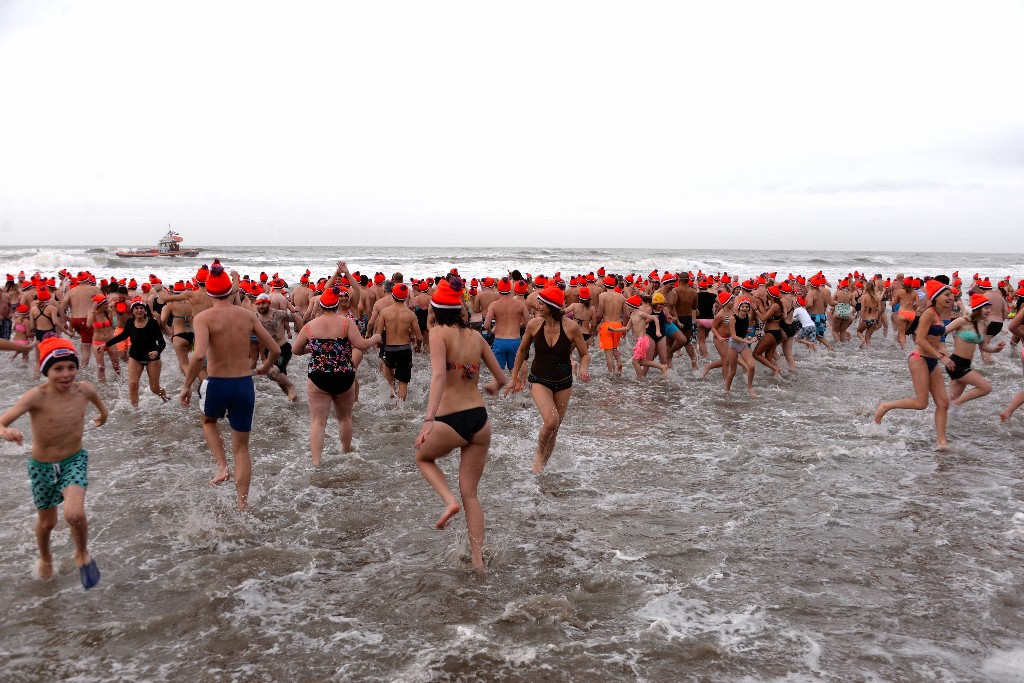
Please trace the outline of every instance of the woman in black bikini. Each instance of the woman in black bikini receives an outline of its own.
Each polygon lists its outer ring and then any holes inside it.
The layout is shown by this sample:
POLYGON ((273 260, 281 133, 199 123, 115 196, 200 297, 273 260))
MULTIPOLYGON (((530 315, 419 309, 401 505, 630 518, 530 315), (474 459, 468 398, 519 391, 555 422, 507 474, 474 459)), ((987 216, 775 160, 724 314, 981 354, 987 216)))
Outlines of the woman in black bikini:
POLYGON ((946 329, 935 309, 951 308, 953 297, 950 287, 936 280, 929 280, 925 285, 929 306, 922 312, 919 322, 915 348, 908 356, 908 364, 915 393, 914 397, 881 403, 876 410, 874 422, 880 424, 888 410, 897 409, 923 410, 929 405, 929 394, 936 404, 935 421, 937 436, 937 447, 944 450, 947 446, 946 431, 949 401, 942 375, 937 369, 940 362, 950 370, 956 370, 956 363, 950 358, 945 346, 939 341, 946 329))
POLYGON ((36 301, 30 314, 32 318, 35 330, 36 342, 41 341, 48 336, 52 336, 63 333, 71 337, 71 332, 61 318, 57 308, 53 303, 51 293, 46 288, 38 288, 36 301))
POLYGON ((955 367, 946 371, 950 378, 950 412, 954 411, 968 401, 983 397, 991 392, 992 383, 971 366, 976 348, 988 353, 999 353, 1005 346, 1005 341, 993 346, 985 343, 985 309, 990 307, 991 303, 985 295, 976 293, 971 296, 968 314, 957 318, 946 325, 946 332, 953 335, 953 352, 950 357, 955 367))
POLYGON ((456 277, 450 281, 442 280, 431 298, 431 307, 436 324, 429 329, 432 376, 424 423, 415 441, 417 467, 424 478, 441 497, 446 507, 435 526, 441 530, 464 507, 473 568, 481 574, 484 570, 482 551, 484 536, 484 515, 476 492, 484 470, 491 437, 491 427, 478 385, 480 364, 484 362, 493 377, 483 390, 495 396, 507 380, 490 348, 479 332, 469 329, 464 319, 461 298, 463 283, 456 277), (459 476, 460 506, 436 460, 447 455, 455 448, 460 448, 459 476))
POLYGON ((363 339, 354 320, 338 314, 339 290, 331 288, 325 291, 317 301, 322 312, 304 325, 294 341, 293 356, 311 354, 308 370, 307 395, 311 421, 309 438, 313 467, 320 467, 326 426, 332 403, 339 423, 339 436, 343 453, 351 453, 352 427, 352 408, 356 394, 352 389, 355 378, 355 367, 353 363, 353 349, 366 350, 380 343, 380 335, 374 335, 368 339, 363 339))
POLYGON ((881 299, 875 289, 875 281, 869 280, 864 287, 863 292, 859 300, 860 312, 860 321, 856 331, 861 340, 860 348, 871 345, 871 335, 878 329, 879 320, 883 318, 881 309, 882 305, 881 299))
POLYGON ((569 403, 573 378, 571 355, 573 347, 577 350, 580 358, 578 374, 583 382, 589 381, 589 354, 579 326, 574 324, 566 325, 563 319, 564 292, 550 285, 539 292, 534 307, 537 314, 526 326, 512 372, 513 379, 506 392, 517 392, 523 388, 523 381, 519 373, 532 342, 535 352, 528 379, 531 383, 531 394, 543 420, 538 439, 538 445, 532 469, 536 473, 541 472, 551 456, 559 429, 569 403))
MULTIPOLYGON (((194 332, 191 327, 192 317, 192 304, 186 299, 164 303, 162 317, 164 324, 170 327, 172 332, 171 343, 177 359, 182 374, 186 374, 189 361, 189 355, 194 342, 194 332)), ((183 281, 178 281, 174 286, 175 293, 185 292, 185 286, 183 281)))

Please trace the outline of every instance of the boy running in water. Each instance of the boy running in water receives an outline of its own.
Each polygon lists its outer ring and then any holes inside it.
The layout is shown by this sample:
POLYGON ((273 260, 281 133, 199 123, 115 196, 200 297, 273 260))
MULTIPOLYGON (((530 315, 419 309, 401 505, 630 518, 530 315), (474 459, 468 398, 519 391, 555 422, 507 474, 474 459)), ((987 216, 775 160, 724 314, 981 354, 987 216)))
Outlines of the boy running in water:
POLYGON ((57 522, 57 505, 64 502, 64 518, 69 525, 75 548, 75 560, 83 587, 88 590, 100 581, 100 572, 87 550, 87 522, 84 505, 87 484, 88 453, 81 447, 87 404, 92 403, 100 413, 94 420, 95 427, 103 426, 109 413, 91 383, 75 381, 80 364, 74 345, 67 339, 52 337, 39 342, 40 370, 48 381, 30 389, 8 410, 0 417, 0 437, 19 444, 23 444, 21 431, 8 426, 24 414, 29 412, 33 437, 32 454, 28 462, 28 471, 38 515, 35 532, 40 557, 36 568, 39 579, 50 579, 53 575, 53 564, 49 537, 57 522))

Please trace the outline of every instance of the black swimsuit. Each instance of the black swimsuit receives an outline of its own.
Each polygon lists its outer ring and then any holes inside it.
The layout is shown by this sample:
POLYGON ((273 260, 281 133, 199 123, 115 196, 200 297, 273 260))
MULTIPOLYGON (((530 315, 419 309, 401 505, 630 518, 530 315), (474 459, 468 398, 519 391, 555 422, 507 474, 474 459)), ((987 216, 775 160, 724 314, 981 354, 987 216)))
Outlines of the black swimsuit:
POLYGON ((698 292, 697 303, 698 319, 707 319, 709 320, 714 318, 714 305, 717 297, 713 293, 705 291, 698 292))
POLYGON ((34 326, 40 317, 45 318, 50 321, 51 325, 50 329, 41 330, 36 325, 34 332, 37 341, 42 341, 46 335, 53 333, 54 335, 58 334, 56 329, 56 325, 50 316, 45 313, 46 309, 50 306, 47 306, 41 309, 37 309, 37 313, 33 317, 33 322, 34 326))
POLYGON ((646 326, 646 334, 656 343, 665 337, 664 333, 667 323, 666 317, 663 311, 656 313, 659 328, 663 334, 658 335, 655 324, 653 320, 646 326))
POLYGON ((564 330, 564 323, 559 320, 559 335, 553 347, 547 343, 543 323, 534 338, 535 357, 531 367, 528 379, 531 383, 541 384, 555 393, 571 388, 573 380, 571 358, 572 344, 564 330))
POLYGON ((746 339, 749 328, 750 316, 743 318, 737 315, 735 317, 735 328, 736 336, 746 339))

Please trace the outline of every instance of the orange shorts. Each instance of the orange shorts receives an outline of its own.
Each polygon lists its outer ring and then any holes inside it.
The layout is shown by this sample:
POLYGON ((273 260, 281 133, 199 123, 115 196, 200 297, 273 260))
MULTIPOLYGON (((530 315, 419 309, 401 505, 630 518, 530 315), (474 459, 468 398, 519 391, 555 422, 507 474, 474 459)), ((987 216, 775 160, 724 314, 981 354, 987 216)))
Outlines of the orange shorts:
POLYGON ((625 333, 612 331, 612 328, 622 327, 622 323, 607 321, 600 323, 599 332, 599 345, 601 350, 610 350, 617 349, 625 333))
MULTIPOLYGON (((130 340, 124 340, 116 344, 117 348, 122 352, 127 352, 130 346, 130 340)), ((115 337, 123 331, 123 327, 119 327, 115 328, 115 337)))

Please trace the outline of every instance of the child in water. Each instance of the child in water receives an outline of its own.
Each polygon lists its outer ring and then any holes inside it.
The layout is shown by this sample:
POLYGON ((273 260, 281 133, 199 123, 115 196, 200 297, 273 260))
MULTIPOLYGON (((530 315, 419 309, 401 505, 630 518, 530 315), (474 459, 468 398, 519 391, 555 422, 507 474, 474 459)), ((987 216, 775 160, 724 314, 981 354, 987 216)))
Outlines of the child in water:
POLYGON ((25 413, 29 413, 33 437, 32 454, 28 462, 28 471, 38 515, 35 531, 39 555, 37 574, 40 579, 50 579, 53 575, 50 535, 57 522, 57 505, 64 502, 64 516, 70 527, 75 549, 75 560, 83 587, 88 590, 100 581, 100 572, 87 550, 87 522, 84 506, 87 483, 88 454, 82 447, 85 412, 90 402, 100 411, 94 422, 97 428, 107 420, 108 412, 91 382, 75 382, 80 363, 74 345, 67 339, 52 336, 39 343, 40 372, 46 377, 46 382, 30 389, 8 410, 0 418, 0 438, 22 444, 22 433, 10 425, 25 413))

